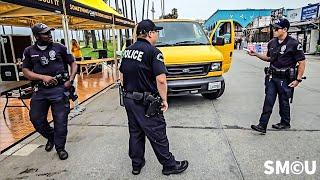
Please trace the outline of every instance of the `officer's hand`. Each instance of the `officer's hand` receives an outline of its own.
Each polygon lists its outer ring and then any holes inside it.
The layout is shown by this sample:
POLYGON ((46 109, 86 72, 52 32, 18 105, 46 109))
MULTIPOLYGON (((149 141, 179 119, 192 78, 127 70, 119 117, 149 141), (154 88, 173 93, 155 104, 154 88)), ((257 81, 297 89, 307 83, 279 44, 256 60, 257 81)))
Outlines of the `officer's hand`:
POLYGON ((166 112, 168 108, 168 104, 167 101, 163 101, 161 105, 162 105, 161 110, 161 111, 166 112))
POLYGON ((64 83, 64 87, 67 89, 71 89, 70 88, 72 85, 70 81, 69 80, 64 83))
POLYGON ((298 86, 299 84, 300 83, 296 80, 292 82, 287 86, 294 88, 298 86))
POLYGON ((44 75, 42 79, 44 83, 44 84, 51 85, 57 85, 58 83, 57 79, 55 79, 55 78, 50 76, 44 75))
POLYGON ((251 56, 257 56, 259 54, 256 52, 251 50, 247 53, 251 56))

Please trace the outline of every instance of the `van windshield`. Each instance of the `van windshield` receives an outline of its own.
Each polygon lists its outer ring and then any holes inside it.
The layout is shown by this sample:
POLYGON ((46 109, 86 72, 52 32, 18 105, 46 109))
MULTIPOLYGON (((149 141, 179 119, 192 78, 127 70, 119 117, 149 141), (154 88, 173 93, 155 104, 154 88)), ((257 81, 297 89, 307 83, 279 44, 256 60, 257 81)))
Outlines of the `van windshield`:
POLYGON ((159 31, 159 38, 157 43, 156 46, 175 46, 196 45, 206 45, 210 44, 208 39, 200 24, 192 22, 159 22, 154 24, 157 26, 163 27, 163 30, 159 31))

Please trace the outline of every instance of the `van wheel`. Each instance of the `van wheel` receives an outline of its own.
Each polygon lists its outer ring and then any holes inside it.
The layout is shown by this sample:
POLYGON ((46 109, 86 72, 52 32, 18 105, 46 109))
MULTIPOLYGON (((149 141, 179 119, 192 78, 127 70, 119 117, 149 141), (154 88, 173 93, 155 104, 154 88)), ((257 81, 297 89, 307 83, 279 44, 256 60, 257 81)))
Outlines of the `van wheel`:
POLYGON ((212 100, 219 98, 224 93, 225 87, 225 83, 224 81, 220 82, 222 83, 221 89, 215 92, 209 93, 203 93, 201 94, 204 98, 212 100))

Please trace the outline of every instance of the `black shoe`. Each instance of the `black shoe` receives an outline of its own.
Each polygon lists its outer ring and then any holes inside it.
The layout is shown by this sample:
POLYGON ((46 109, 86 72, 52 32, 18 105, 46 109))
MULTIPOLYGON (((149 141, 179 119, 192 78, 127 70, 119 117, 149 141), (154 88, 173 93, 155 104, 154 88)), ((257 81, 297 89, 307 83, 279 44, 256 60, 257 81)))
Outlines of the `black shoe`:
POLYGON ((141 169, 145 166, 145 162, 143 162, 143 164, 141 166, 137 167, 133 167, 132 172, 133 175, 139 175, 141 171, 141 169))
POLYGON ((251 125, 251 128, 256 131, 263 133, 266 133, 266 127, 261 125, 262 124, 257 124, 259 125, 251 125))
POLYGON ((49 152, 53 149, 54 145, 54 143, 53 142, 48 140, 45 146, 45 149, 48 153, 49 152))
POLYGON ((63 150, 59 150, 61 151, 57 151, 58 157, 59 155, 60 160, 66 160, 68 158, 68 154, 67 151, 63 150))
POLYGON ((183 160, 185 161, 176 161, 176 165, 175 166, 167 167, 163 167, 162 173, 165 175, 176 174, 177 174, 181 173, 187 169, 189 164, 187 160, 183 160))
POLYGON ((281 123, 276 124, 272 125, 272 128, 280 130, 286 129, 290 129, 291 127, 292 126, 281 123))

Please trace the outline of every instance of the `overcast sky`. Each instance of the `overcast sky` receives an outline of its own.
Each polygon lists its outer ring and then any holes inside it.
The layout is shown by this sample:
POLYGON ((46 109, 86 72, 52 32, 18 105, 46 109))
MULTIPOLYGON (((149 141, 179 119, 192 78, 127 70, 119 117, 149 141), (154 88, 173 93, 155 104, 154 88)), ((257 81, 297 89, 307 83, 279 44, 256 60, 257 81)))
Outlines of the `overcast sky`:
MULTIPOLYGON (((293 9, 302 7, 307 5, 310 3, 317 3, 320 1, 318 0, 265 0, 261 1, 255 0, 165 0, 165 14, 168 14, 174 8, 178 9, 179 18, 198 19, 206 20, 218 9, 244 9, 248 8, 259 9, 275 9, 283 7, 293 9)), ((153 1, 155 5, 155 18, 158 19, 161 13, 161 0, 149 0, 150 3, 149 14, 149 19, 153 18, 151 12, 151 5, 153 1)), ((137 11, 138 17, 138 21, 141 20, 143 0, 136 0, 137 11)), ((14 28, 14 33, 19 34, 32 34, 29 28, 26 32, 26 28, 14 28)), ((130 0, 126 0, 128 8, 128 13, 130 16, 130 0)), ((114 5, 115 0, 110 0, 112 7, 116 7, 114 5)), ((11 32, 10 28, 6 26, 6 31, 7 33, 11 32)), ((2 34, 2 28, 0 28, 0 34, 2 34)), ((145 0, 146 5, 148 0, 145 0)), ((117 0, 120 2, 123 0, 117 0)), ((122 6, 120 3, 120 9, 122 6)))
MULTIPOLYGON (((174 8, 178 9, 179 18, 203 19, 204 20, 208 19, 217 9, 244 9, 248 8, 261 9, 275 9, 283 7, 293 9, 302 7, 307 5, 310 3, 318 3, 320 0, 265 0, 261 1, 257 0, 165 0, 165 14, 168 14, 174 8)), ((156 9, 155 17, 158 18, 161 13, 161 0, 153 0, 149 0, 150 4, 149 14, 149 18, 152 18, 150 10, 152 1, 155 3, 155 11, 156 9)), ((137 8, 138 14, 141 19, 143 0, 136 0, 137 4, 137 8)), ((145 0, 146 4, 148 0, 145 0)), ((131 9, 128 7, 129 11, 131 9)), ((110 1, 113 2, 113 0, 110 1)), ((126 1, 129 2, 129 0, 126 1)))

